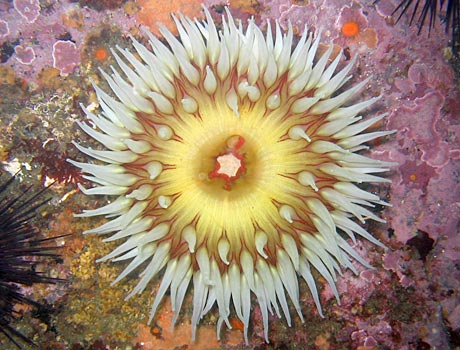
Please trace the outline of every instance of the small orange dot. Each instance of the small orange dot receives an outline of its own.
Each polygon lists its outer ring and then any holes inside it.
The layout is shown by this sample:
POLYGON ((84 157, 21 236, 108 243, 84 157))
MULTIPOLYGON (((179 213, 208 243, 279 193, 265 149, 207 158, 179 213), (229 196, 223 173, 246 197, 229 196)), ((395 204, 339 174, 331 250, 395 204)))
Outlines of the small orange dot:
POLYGON ((106 49, 101 47, 99 48, 97 48, 94 53, 96 59, 100 61, 104 60, 108 57, 108 53, 106 49))
POLYGON ((349 22, 344 23, 341 30, 343 35, 347 37, 352 37, 359 33, 359 27, 357 23, 351 21, 349 22))
POLYGON ((155 326, 155 327, 152 328, 151 332, 153 335, 157 335, 161 334, 161 330, 160 328, 155 326))
POLYGON ((409 178, 411 181, 415 181, 416 179, 416 175, 415 174, 411 174, 409 177, 409 178))

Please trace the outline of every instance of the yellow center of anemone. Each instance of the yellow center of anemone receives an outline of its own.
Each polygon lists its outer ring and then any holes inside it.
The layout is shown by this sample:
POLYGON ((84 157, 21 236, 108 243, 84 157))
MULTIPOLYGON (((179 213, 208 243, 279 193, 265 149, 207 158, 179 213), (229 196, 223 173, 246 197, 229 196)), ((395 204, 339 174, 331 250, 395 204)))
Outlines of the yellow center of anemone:
MULTIPOLYGON (((289 223, 281 218, 278 212, 281 204, 296 205, 298 201, 292 196, 292 189, 296 186, 295 175, 305 169, 307 154, 301 150, 307 145, 287 138, 287 132, 296 122, 295 118, 287 119, 278 113, 266 110, 263 99, 251 110, 243 104, 239 109, 239 116, 229 109, 224 101, 213 100, 204 93, 197 101, 200 107, 199 117, 185 113, 173 121, 168 123, 175 133, 175 139, 168 141, 168 148, 154 155, 160 162, 169 166, 157 179, 161 186, 157 194, 175 197, 173 203, 156 219, 160 222, 165 221, 172 222, 171 235, 180 235, 185 226, 194 224, 197 237, 196 246, 206 245, 208 251, 217 254, 217 244, 222 237, 231 242, 227 260, 239 260, 239 254, 242 246, 255 254, 254 236, 258 229, 270 236, 268 252, 274 253, 274 245, 279 242, 279 228, 286 232, 289 223), (227 164, 226 170, 233 178, 229 181, 221 176, 210 176, 216 168, 216 162, 225 162, 225 153, 229 152, 228 141, 234 134, 244 139, 244 144, 236 151, 242 156, 241 160, 234 156, 226 161, 233 163, 237 160, 243 163, 244 171, 236 177, 232 175, 234 164, 227 164)), ((303 193, 311 191, 305 188, 303 193)))

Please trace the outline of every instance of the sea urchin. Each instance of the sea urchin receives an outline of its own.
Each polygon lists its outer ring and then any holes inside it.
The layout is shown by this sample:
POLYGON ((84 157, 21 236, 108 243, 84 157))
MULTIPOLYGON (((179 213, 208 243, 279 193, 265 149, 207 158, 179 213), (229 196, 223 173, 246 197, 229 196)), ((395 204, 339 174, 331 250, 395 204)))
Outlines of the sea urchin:
POLYGON ((159 26, 167 45, 148 32, 151 51, 132 38, 136 54, 121 48, 112 52, 125 77, 114 69, 111 75, 102 72, 116 98, 94 85, 103 113, 97 115, 84 108, 87 117, 98 129, 81 122, 80 127, 109 150, 97 150, 76 144, 80 151, 99 161, 95 163, 70 162, 80 168, 96 186, 89 189, 79 186, 83 194, 117 196, 116 200, 98 209, 83 211, 82 217, 105 215, 110 221, 85 233, 113 234, 104 241, 121 240, 121 245, 99 261, 132 260, 114 284, 142 265, 144 269, 137 285, 126 298, 141 293, 160 271, 164 272, 151 309, 150 321, 168 288, 176 321, 189 285, 193 281, 192 333, 194 338, 199 321, 216 303, 219 311, 218 329, 224 321, 230 328, 229 317, 232 308, 244 325, 246 342, 251 309, 251 292, 256 296, 263 318, 265 337, 268 342, 268 312, 284 315, 290 325, 287 294, 302 320, 297 273, 306 281, 321 315, 321 307, 311 268, 315 268, 327 281, 338 299, 335 281, 341 266, 355 271, 352 258, 368 266, 338 231, 355 240, 355 233, 378 245, 384 246, 352 219, 384 221, 364 207, 385 204, 379 197, 358 187, 354 183, 389 181, 371 174, 386 171, 391 164, 369 158, 355 152, 365 149, 364 142, 390 134, 391 131, 361 132, 385 117, 380 115, 362 121, 357 114, 377 101, 378 96, 345 108, 345 103, 367 84, 369 78, 345 91, 341 88, 348 80, 355 58, 334 75, 342 55, 332 57, 333 45, 315 62, 320 38, 304 32, 297 45, 293 45, 293 30, 291 26, 284 35, 277 22, 273 34, 269 22, 265 36, 252 19, 245 28, 235 24, 229 10, 219 32, 208 10, 204 9, 206 20, 202 22, 181 16, 174 18, 179 34, 179 40, 163 26, 159 26))
POLYGON ((51 261, 58 258, 57 246, 47 244, 56 238, 41 238, 39 231, 32 223, 38 209, 50 200, 48 199, 40 200, 47 188, 30 195, 29 189, 21 193, 11 195, 10 188, 14 182, 15 176, 0 184, 0 333, 18 347, 22 348, 21 343, 34 344, 32 340, 15 328, 12 324, 20 313, 15 309, 18 304, 27 305, 37 309, 46 309, 43 305, 24 294, 22 287, 29 287, 39 283, 49 284, 61 281, 57 278, 48 277, 46 273, 37 270, 37 266, 46 260, 51 261))

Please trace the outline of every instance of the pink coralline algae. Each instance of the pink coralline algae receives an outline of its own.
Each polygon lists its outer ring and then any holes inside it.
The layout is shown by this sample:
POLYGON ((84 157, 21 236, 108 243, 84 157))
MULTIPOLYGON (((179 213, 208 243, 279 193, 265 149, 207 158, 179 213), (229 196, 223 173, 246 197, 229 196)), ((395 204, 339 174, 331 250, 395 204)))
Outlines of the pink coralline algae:
POLYGON ((14 48, 15 54, 15 58, 21 63, 26 65, 30 65, 35 60, 36 56, 35 52, 34 52, 33 48, 25 46, 26 47, 19 45, 14 48))
POLYGON ((405 261, 405 256, 404 252, 400 251, 389 251, 384 254, 383 259, 383 268, 389 271, 393 272, 398 279, 401 286, 405 288, 415 285, 415 281, 409 276, 408 271, 407 265, 405 261))
MULTIPOLYGON (((13 45, 12 54, 15 46, 19 44, 23 47, 27 46, 35 51, 35 59, 32 64, 22 64, 14 54, 7 57, 2 55, 2 64, 6 67, 10 67, 14 69, 16 75, 34 86, 40 86, 40 73, 46 69, 53 66, 53 47, 57 40, 63 40, 72 41, 80 52, 84 49, 89 31, 97 32, 106 26, 115 26, 122 32, 126 33, 137 24, 134 16, 127 16, 122 7, 118 11, 113 10, 109 14, 103 11, 99 12, 86 7, 81 7, 78 1, 52 1, 22 0, 0 1, 0 44, 13 45), (75 18, 69 18, 69 14, 75 14, 75 18)), ((76 53, 75 57, 68 57, 60 61, 72 60, 80 62, 80 55, 72 44, 67 44, 72 53, 76 53)), ((63 76, 69 74, 76 68, 74 64, 62 69, 63 76)), ((58 68, 65 65, 65 63, 56 62, 58 68)), ((62 44, 57 44, 58 49, 62 44)), ((61 60, 57 56, 57 61, 61 60)))
POLYGON ((7 22, 3 20, 0 20, 0 38, 2 38, 6 37, 9 33, 9 27, 7 22))
POLYGON ((406 105, 402 107, 390 117, 389 126, 392 129, 397 129, 400 134, 403 134, 405 142, 414 142, 420 153, 420 161, 426 162, 429 166, 440 167, 445 165, 449 159, 449 144, 442 140, 441 134, 437 131, 436 126, 441 116, 441 110, 444 104, 444 98, 440 92, 430 92, 422 98, 416 98, 412 106, 406 105))
POLYGON ((14 0, 13 3, 14 7, 19 14, 30 23, 34 23, 40 15, 40 4, 38 0, 14 0))
MULTIPOLYGON (((460 206, 458 199, 460 195, 458 183, 459 179, 458 169, 458 152, 459 146, 455 136, 459 134, 460 130, 459 125, 452 124, 443 117, 448 102, 440 91, 430 91, 423 96, 406 103, 393 113, 389 119, 389 127, 398 130, 396 138, 397 148, 390 151, 390 156, 400 164, 400 173, 398 179, 395 179, 392 188, 392 200, 394 207, 389 209, 388 213, 392 218, 392 226, 398 234, 397 238, 405 244, 419 230, 426 232, 434 239, 442 237, 454 238, 457 234, 457 227, 459 222, 460 206)), ((412 91, 422 94, 421 87, 414 83, 412 91)), ((430 80, 423 85, 431 84, 430 80)))
POLYGON ((52 52, 53 60, 53 67, 59 69, 61 75, 66 76, 72 73, 76 67, 80 64, 81 57, 80 56, 80 52, 76 44, 70 41, 66 41, 58 40, 53 46, 53 54, 52 52))

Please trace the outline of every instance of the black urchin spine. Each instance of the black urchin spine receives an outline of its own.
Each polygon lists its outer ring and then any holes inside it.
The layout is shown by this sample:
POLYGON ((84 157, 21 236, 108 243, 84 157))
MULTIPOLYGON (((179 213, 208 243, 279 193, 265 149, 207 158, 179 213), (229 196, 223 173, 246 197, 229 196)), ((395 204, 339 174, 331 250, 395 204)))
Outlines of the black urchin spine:
POLYGON ((21 343, 34 345, 33 341, 10 324, 18 317, 14 306, 18 304, 28 305, 39 310, 43 305, 23 294, 21 286, 31 286, 37 283, 57 283, 61 279, 49 277, 42 272, 36 271, 36 265, 44 259, 56 259, 60 256, 55 251, 59 248, 54 245, 49 246, 48 242, 57 238, 41 238, 40 232, 32 223, 38 209, 47 203, 50 199, 41 199, 48 188, 44 188, 35 194, 29 195, 30 187, 23 192, 11 195, 10 190, 16 177, 12 177, 0 185, 0 333, 10 341, 18 348, 22 348, 21 343))

